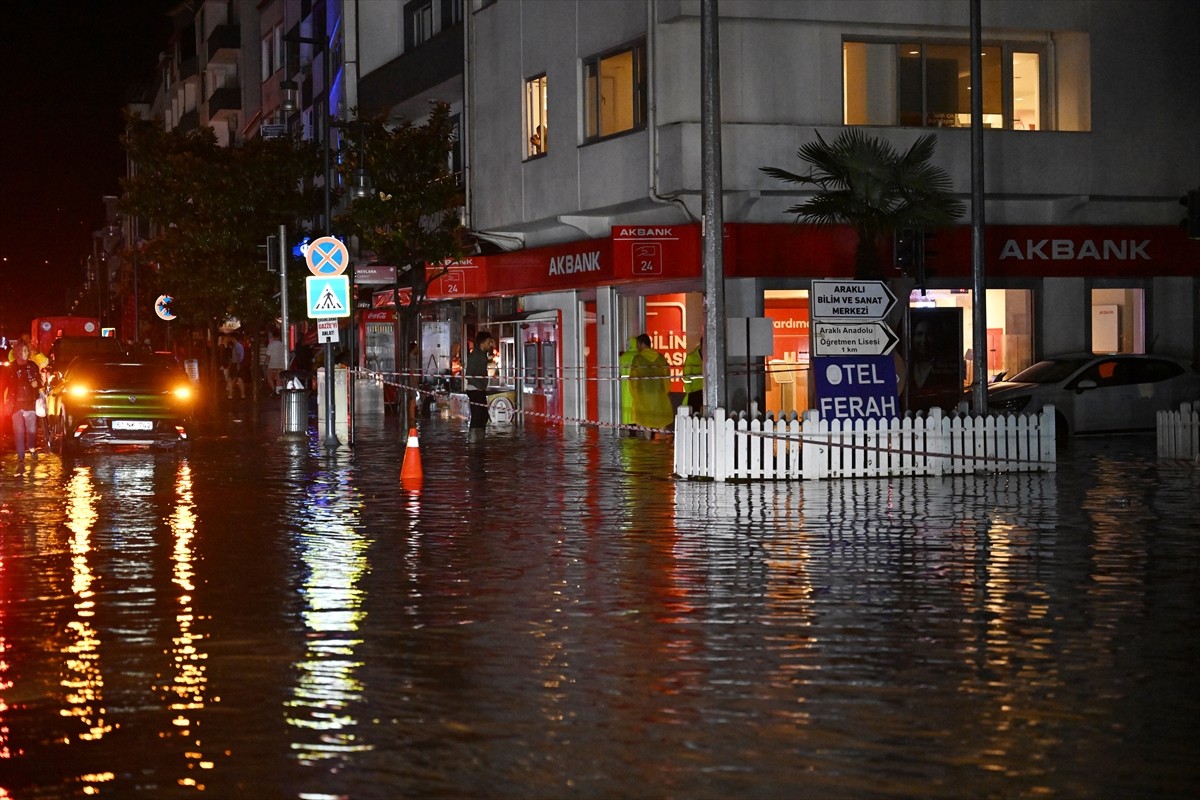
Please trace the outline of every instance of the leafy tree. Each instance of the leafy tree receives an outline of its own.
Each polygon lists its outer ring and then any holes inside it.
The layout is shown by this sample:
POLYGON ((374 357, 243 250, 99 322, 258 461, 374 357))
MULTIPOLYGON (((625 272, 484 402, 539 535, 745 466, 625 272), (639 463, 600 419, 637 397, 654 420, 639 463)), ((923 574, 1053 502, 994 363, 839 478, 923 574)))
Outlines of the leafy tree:
POLYGON ((358 237, 364 249, 372 252, 381 263, 415 267, 424 263, 436 263, 460 254, 463 231, 458 214, 463 201, 462 190, 449 164, 456 142, 455 126, 446 103, 434 102, 427 120, 419 126, 407 120, 389 121, 385 114, 352 122, 349 140, 359 137, 338 168, 349 183, 357 169, 366 169, 375 190, 367 197, 354 200, 337 221, 338 228, 358 237))
POLYGON ((278 314, 277 281, 261 264, 259 246, 283 224, 294 226, 299 219, 312 216, 318 204, 313 185, 320 163, 314 144, 294 138, 268 139, 255 138, 238 147, 221 147, 209 127, 186 133, 164 130, 159 123, 131 115, 122 141, 137 172, 122 181, 121 211, 148 219, 154 232, 138 253, 142 261, 158 264, 147 276, 155 288, 174 296, 173 308, 181 325, 206 329, 211 338, 220 322, 232 315, 250 324, 260 324, 278 314))
MULTIPOLYGON (((400 282, 411 288, 412 299, 409 305, 400 305, 397 286, 397 356, 405 342, 421 340, 415 331, 416 320, 428 297, 425 264, 443 264, 462 256, 464 232, 458 213, 463 203, 461 186, 450 165, 457 135, 448 104, 434 101, 428 118, 419 125, 406 120, 392 121, 385 116, 363 118, 347 126, 352 146, 338 167, 346 182, 351 182, 356 171, 365 168, 374 189, 369 196, 353 200, 336 221, 336 228, 359 238, 360 245, 380 263, 396 266, 400 282)), ((397 369, 405 372, 402 359, 397 357, 397 369)))
POLYGON ((860 128, 848 128, 830 144, 816 131, 816 142, 806 143, 798 149, 797 156, 811 167, 807 175, 796 174, 776 167, 761 167, 763 172, 783 182, 817 187, 818 191, 804 202, 786 210, 816 224, 848 224, 858 235, 855 272, 859 279, 880 278, 884 275, 880 258, 884 243, 894 231, 906 228, 928 229, 947 225, 963 215, 963 204, 952 195, 949 174, 930 163, 937 139, 932 133, 922 136, 902 155, 886 141, 867 136, 860 128))

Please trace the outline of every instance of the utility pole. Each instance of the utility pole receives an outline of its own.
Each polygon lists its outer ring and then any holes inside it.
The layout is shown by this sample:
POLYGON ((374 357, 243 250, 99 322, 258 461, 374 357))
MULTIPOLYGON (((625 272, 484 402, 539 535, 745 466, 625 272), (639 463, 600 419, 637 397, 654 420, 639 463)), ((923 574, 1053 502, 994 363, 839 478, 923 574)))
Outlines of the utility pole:
POLYGON ((705 407, 709 413, 725 404, 725 365, 726 357, 723 239, 723 184, 722 180, 718 14, 718 0, 701 0, 701 80, 702 220, 703 253, 702 262, 705 291, 705 329, 703 355, 705 407))
POLYGON ((971 158, 973 313, 973 377, 972 390, 973 408, 977 415, 987 414, 987 358, 986 289, 984 255, 984 229, 985 225, 984 192, 983 108, 981 21, 981 0, 970 0, 971 96, 971 158))

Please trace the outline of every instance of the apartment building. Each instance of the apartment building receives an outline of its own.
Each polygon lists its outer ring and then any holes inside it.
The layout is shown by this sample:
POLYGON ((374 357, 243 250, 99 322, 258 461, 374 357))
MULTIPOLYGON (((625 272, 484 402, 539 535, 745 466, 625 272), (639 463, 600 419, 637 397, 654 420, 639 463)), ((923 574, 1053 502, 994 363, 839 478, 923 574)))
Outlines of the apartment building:
MULTIPOLYGON (((703 290, 699 254, 701 188, 700 5, 697 0, 475 0, 466 17, 467 159, 470 227, 503 252, 485 253, 452 276, 445 297, 520 297, 520 311, 553 316, 555 409, 561 417, 616 421, 618 398, 612 375, 627 337, 648 330, 675 364, 703 331, 703 290)), ((1199 244, 1183 235, 1179 197, 1200 182, 1199 7, 1185 0, 1116 3, 1097 0, 982 2, 988 373, 1012 371, 1047 353, 1089 350, 1196 354, 1199 244)), ((775 353, 749 362, 751 380, 729 379, 731 407, 804 408, 808 354, 808 288, 813 278, 851 276, 854 238, 845 230, 799 225, 784 211, 805 196, 759 171, 766 164, 803 172, 795 150, 818 134, 830 141, 851 125, 904 149, 924 133, 937 135, 936 163, 949 171, 956 193, 970 202, 969 4, 958 0, 719 0, 719 23, 727 316, 772 318, 775 353)), ((930 245, 928 291, 913 293, 912 305, 952 309, 963 353, 972 341, 971 240, 966 226, 939 232, 930 245)), ((547 348, 545 328, 508 328, 516 352, 547 348)))
MULTIPOLYGON (((207 0, 181 8, 155 108, 170 128, 210 124, 227 143, 295 128, 319 138, 328 107, 338 119, 384 112, 419 122, 432 99, 448 102, 461 121, 461 149, 454 168, 467 182, 465 217, 479 252, 438 277, 430 286, 441 359, 481 327, 495 328, 514 403, 558 419, 618 421, 618 359, 629 337, 646 330, 676 366, 701 335, 705 309, 700 253, 701 181, 700 0, 207 0), (279 86, 286 79, 299 87, 300 111, 283 112, 279 86)), ((1189 0, 982 0, 987 373, 1011 372, 1045 355, 1071 351, 1160 352, 1195 357, 1198 349, 1200 245, 1181 230, 1179 197, 1200 186, 1200 7, 1189 0)), ((959 0, 719 0, 719 30, 726 315, 772 320, 774 353, 749 359, 730 352, 729 406, 789 410, 806 406, 811 280, 853 275, 854 236, 848 229, 800 225, 785 211, 807 196, 764 175, 763 165, 803 171, 796 149, 819 135, 830 141, 851 127, 903 150, 925 133, 937 136, 936 158, 969 208, 971 188, 969 3, 959 0)), ((942 310, 965 358, 974 331, 970 231, 964 221, 930 238, 926 287, 907 298, 914 308, 942 310)))

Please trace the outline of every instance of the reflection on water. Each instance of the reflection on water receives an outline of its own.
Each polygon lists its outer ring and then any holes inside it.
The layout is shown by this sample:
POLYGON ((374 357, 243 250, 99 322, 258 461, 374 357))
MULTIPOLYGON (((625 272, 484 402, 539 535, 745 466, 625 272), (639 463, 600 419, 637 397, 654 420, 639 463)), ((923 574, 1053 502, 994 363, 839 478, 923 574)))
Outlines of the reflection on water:
MULTIPOLYGON (((6 761, 14 757, 11 741, 11 732, 8 721, 10 709, 5 698, 15 685, 10 677, 11 665, 10 643, 4 632, 7 627, 7 603, 0 603, 0 761, 6 761)), ((6 577, 5 556, 0 553, 0 587, 7 585, 6 577)), ((7 797, 7 792, 0 786, 0 798, 7 797)), ((0 508, 0 513, 8 512, 8 508, 0 508)), ((0 589, 0 599, 4 594, 0 589)))
POLYGON ((80 721, 82 729, 65 737, 68 742, 73 738, 83 741, 100 739, 112 730, 112 726, 105 722, 103 703, 104 679, 100 664, 100 637, 94 625, 96 610, 92 586, 95 579, 89 562, 92 527, 97 519, 96 504, 98 500, 90 471, 80 468, 73 473, 66 487, 66 524, 71 533, 70 548, 72 569, 71 589, 74 595, 75 618, 67 622, 67 640, 61 650, 63 657, 63 676, 59 682, 64 690, 62 715, 80 721))
POLYGON ((194 495, 191 465, 185 460, 180 460, 175 478, 173 506, 167 518, 171 539, 172 581, 177 588, 174 617, 175 627, 169 649, 168 682, 154 686, 170 713, 169 728, 160 731, 159 736, 164 739, 178 738, 183 746, 184 772, 176 779, 179 785, 203 790, 205 786, 202 775, 215 767, 215 755, 207 755, 198 729, 201 724, 197 714, 207 706, 208 680, 206 662, 208 655, 204 647, 207 636, 200 627, 205 620, 194 611, 195 573, 195 534, 198 521, 194 495))
POLYGON ((360 739, 353 707, 362 697, 363 686, 356 674, 364 664, 356 653, 363 643, 359 630, 365 615, 363 610, 364 592, 359 585, 367 570, 366 541, 359 531, 362 502, 353 483, 353 471, 348 459, 332 456, 308 477, 295 483, 284 509, 296 525, 295 545, 306 574, 297 588, 305 604, 301 616, 306 633, 304 657, 295 665, 296 677, 286 722, 298 730, 291 747, 300 763, 307 765, 331 761, 340 762, 349 754, 370 749, 370 745, 360 739))
POLYGON ((495 429, 472 441, 456 423, 431 421, 420 430, 425 485, 415 493, 398 485, 404 432, 359 430, 355 451, 278 444, 272 436, 199 440, 189 455, 101 453, 60 470, 50 457, 24 485, 0 475, 0 797, 224 798, 577 797, 725 798, 1192 797, 1200 778, 1193 747, 1200 738, 1200 708, 1192 672, 1200 655, 1199 472, 1167 469, 1107 441, 1073 447, 1057 474, 731 485, 671 480, 669 441, 628 440, 592 431, 495 429))

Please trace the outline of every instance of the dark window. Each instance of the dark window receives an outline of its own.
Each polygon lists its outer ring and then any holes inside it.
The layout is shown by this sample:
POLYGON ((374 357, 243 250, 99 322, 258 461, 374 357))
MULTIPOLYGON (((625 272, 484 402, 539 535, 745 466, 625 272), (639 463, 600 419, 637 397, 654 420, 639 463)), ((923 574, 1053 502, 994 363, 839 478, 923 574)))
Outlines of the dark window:
POLYGON ((434 0, 413 0, 404 7, 404 18, 406 49, 411 49, 416 47, 432 38, 434 33, 434 0))
POLYGON ((1156 359, 1138 359, 1128 361, 1126 365, 1129 377, 1128 382, 1136 384, 1160 382, 1174 378, 1183 373, 1183 368, 1173 362, 1156 359))
POLYGON ((445 30, 463 22, 463 14, 464 0, 442 0, 441 13, 441 22, 439 30, 445 30))

